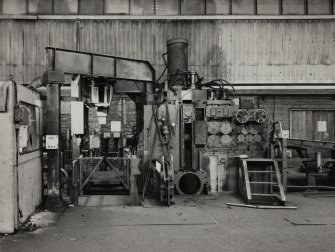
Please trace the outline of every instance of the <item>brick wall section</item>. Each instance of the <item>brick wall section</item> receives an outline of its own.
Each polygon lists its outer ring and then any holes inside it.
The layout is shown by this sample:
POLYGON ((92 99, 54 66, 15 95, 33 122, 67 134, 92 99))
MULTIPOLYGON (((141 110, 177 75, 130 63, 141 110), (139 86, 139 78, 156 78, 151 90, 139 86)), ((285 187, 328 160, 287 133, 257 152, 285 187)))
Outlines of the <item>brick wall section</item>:
MULTIPOLYGON (((114 96, 111 102, 111 105, 108 112, 106 121, 108 122, 104 125, 99 125, 98 122, 97 112, 95 108, 89 108, 89 129, 95 129, 96 132, 102 134, 106 132, 110 132, 110 121, 122 121, 122 110, 124 114, 122 126, 124 132, 131 132, 134 125, 136 125, 136 107, 134 102, 128 97, 118 95, 114 95, 114 96)), ((109 150, 112 150, 114 143, 112 138, 109 144, 109 150)))
MULTIPOLYGON (((117 121, 122 119, 122 100, 123 102, 123 110, 125 114, 123 118, 123 129, 126 133, 132 130, 132 127, 136 125, 136 107, 134 102, 130 98, 126 97, 114 97, 111 103, 107 117, 107 124, 103 125, 98 125, 98 120, 97 113, 95 108, 90 108, 88 114, 89 114, 88 118, 89 122, 89 129, 95 129, 98 133, 109 132, 110 130, 110 123, 113 119, 113 121, 117 121)), ((70 113, 71 113, 70 101, 61 101, 61 131, 62 135, 66 136, 66 130, 71 128, 71 117, 70 113)), ((43 115, 46 116, 46 114, 43 115)))
POLYGON ((71 112, 70 101, 62 101, 61 104, 61 132, 62 138, 65 142, 66 138, 66 133, 67 129, 71 129, 71 112))
POLYGON ((330 96, 305 96, 290 95, 286 96, 265 96, 264 99, 260 96, 259 105, 260 103, 260 108, 264 108, 268 113, 268 118, 272 121, 280 121, 284 130, 289 130, 290 126, 290 109, 335 109, 335 99, 330 96))
MULTIPOLYGON (((90 130, 94 129, 97 133, 101 133, 101 127, 98 123, 98 121, 97 112, 95 108, 89 108, 88 113, 88 122, 89 130, 90 130)), ((88 133, 90 133, 89 131, 88 133)))
POLYGON ((131 132, 134 125, 135 127, 136 123, 136 106, 135 102, 128 98, 126 99, 125 100, 125 107, 126 115, 124 118, 124 130, 127 132, 131 132))

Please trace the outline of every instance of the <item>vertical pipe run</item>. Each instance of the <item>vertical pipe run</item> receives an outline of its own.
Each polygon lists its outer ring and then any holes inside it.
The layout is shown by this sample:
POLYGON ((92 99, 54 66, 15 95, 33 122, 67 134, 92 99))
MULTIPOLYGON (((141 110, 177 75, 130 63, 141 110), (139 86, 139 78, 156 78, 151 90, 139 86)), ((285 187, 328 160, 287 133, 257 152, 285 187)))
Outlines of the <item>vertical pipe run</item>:
POLYGON ((321 152, 316 152, 316 164, 317 172, 320 173, 322 172, 322 159, 321 152))
POLYGON ((190 71, 190 81, 191 87, 189 88, 194 89, 196 89, 196 84, 195 86, 196 80, 196 72, 194 71, 190 71))
POLYGON ((210 175, 210 191, 211 193, 215 193, 217 192, 218 182, 218 157, 214 155, 210 155, 212 156, 209 156, 210 161, 209 165, 210 175))

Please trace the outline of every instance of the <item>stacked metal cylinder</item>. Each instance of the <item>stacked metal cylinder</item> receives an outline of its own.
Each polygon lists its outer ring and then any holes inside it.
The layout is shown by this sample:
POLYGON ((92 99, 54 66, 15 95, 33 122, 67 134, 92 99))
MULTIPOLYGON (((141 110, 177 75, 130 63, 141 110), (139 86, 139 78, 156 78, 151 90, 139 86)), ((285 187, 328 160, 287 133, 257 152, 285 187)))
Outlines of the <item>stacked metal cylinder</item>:
POLYGON ((209 135, 208 140, 208 146, 211 147, 220 147, 229 146, 233 144, 233 140, 231 134, 233 130, 233 127, 231 122, 227 120, 221 122, 217 121, 213 121, 207 122, 207 127, 209 135))
POLYGON ((237 138, 237 142, 240 143, 260 143, 262 139, 260 134, 260 130, 255 126, 244 126, 240 128, 240 132, 238 132, 237 138))

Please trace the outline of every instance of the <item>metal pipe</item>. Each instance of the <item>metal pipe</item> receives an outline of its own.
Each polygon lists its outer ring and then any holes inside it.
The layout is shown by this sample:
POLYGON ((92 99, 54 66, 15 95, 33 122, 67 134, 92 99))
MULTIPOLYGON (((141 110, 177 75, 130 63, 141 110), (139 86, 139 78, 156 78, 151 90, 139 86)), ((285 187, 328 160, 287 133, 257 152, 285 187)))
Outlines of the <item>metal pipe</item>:
POLYGON ((287 188, 296 189, 318 189, 331 190, 331 191, 335 190, 335 187, 331 186, 301 186, 287 185, 287 188))
POLYGON ((321 173, 322 171, 322 159, 321 152, 316 152, 316 167, 318 172, 321 173))
POLYGON ((190 71, 190 79, 191 89, 196 89, 196 84, 195 86, 196 80, 196 72, 194 71, 190 71))

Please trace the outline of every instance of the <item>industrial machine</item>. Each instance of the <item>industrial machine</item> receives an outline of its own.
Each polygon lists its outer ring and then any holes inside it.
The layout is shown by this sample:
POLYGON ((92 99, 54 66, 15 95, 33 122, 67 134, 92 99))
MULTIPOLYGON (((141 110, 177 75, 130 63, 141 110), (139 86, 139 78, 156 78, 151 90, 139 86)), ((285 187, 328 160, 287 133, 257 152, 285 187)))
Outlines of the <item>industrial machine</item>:
MULTIPOLYGON (((48 121, 46 138, 49 203, 56 204, 59 192, 59 173, 61 162, 60 119, 60 87, 64 82, 64 75, 72 75, 71 88, 71 111, 72 159, 81 165, 87 159, 91 165, 90 169, 73 167, 73 186, 83 191, 83 187, 95 181, 97 171, 114 171, 123 186, 131 192, 138 186, 143 198, 150 192, 159 198, 161 203, 168 205, 173 204, 175 191, 181 195, 195 195, 203 193, 215 193, 225 191, 238 192, 238 172, 236 156, 243 155, 256 158, 266 157, 267 152, 268 132, 267 114, 265 110, 255 106, 254 98, 236 97, 234 87, 228 81, 221 79, 204 82, 197 72, 188 69, 188 41, 184 39, 172 39, 167 41, 167 77, 165 81, 156 80, 154 70, 149 62, 106 55, 52 48, 47 48, 47 70, 43 77, 43 83, 46 87, 48 121), (131 155, 131 159, 141 158, 142 162, 138 167, 142 175, 142 181, 130 175, 139 173, 135 165, 130 165, 134 170, 119 170, 101 150, 101 143, 108 140, 111 134, 122 139, 121 125, 117 122, 111 123, 110 131, 100 135, 88 129, 87 122, 88 108, 95 107, 101 124, 106 123, 106 118, 111 99, 114 94, 126 94, 136 102, 137 121, 135 134, 138 138, 131 145, 137 144, 137 156, 131 155), (90 154, 84 153, 82 147, 86 140, 90 154), (80 141, 80 148, 76 145, 80 141), (123 179, 128 177, 129 181, 123 179)), ((116 157, 123 159, 124 155, 116 157)))
POLYGON ((266 150, 262 149, 264 142, 267 142, 267 114, 265 110, 255 107, 252 99, 235 98, 233 85, 222 79, 215 80, 204 83, 197 73, 188 69, 188 41, 184 39, 172 39, 167 41, 167 81, 157 84, 157 103, 144 106, 144 147, 145 181, 143 193, 144 197, 149 186, 154 187, 154 192, 159 196, 161 203, 169 205, 174 203, 174 191, 181 195, 194 195, 207 192, 212 193, 227 191, 237 191, 237 182, 238 178, 237 167, 233 157, 243 154, 252 157, 265 157, 266 150))
MULTIPOLYGON (((60 184, 60 173, 63 162, 63 155, 65 148, 70 146, 73 163, 68 171, 72 176, 72 182, 69 188, 74 202, 77 202, 78 194, 84 191, 86 185, 93 184, 97 181, 111 184, 111 179, 107 180, 103 178, 112 175, 117 178, 119 184, 125 188, 131 197, 134 205, 137 187, 135 177, 138 173, 138 157, 129 153, 115 157, 108 157, 108 148, 105 152, 101 150, 101 143, 105 142, 107 146, 112 134, 114 138, 124 140, 121 130, 122 126, 119 121, 111 121, 108 130, 101 135, 88 127, 89 108, 95 108, 100 125, 106 123, 107 112, 113 95, 118 94, 126 94, 134 100, 140 110, 143 105, 150 103, 154 100, 155 92, 155 71, 149 62, 101 54, 97 54, 49 47, 46 51, 47 55, 47 66, 41 82, 45 88, 47 117, 45 141, 47 190, 46 204, 48 208, 54 208, 61 205, 60 184), (67 137, 70 144, 64 144, 61 138, 61 109, 60 102, 62 98, 62 92, 65 79, 70 77, 71 86, 71 137, 67 137)), ((139 135, 143 127, 139 122, 137 129, 139 135)), ((139 113, 138 120, 143 121, 139 113)))
POLYGON ((322 151, 330 151, 333 157, 334 156, 335 142, 290 138, 284 137, 281 124, 280 122, 273 122, 271 134, 271 158, 278 161, 281 165, 281 169, 283 177, 283 184, 285 191, 289 188, 296 189, 310 189, 333 190, 335 189, 334 184, 334 177, 335 171, 334 167, 335 159, 328 157, 329 158, 322 157, 322 151), (289 169, 288 164, 290 161, 289 152, 294 150, 303 165, 303 171, 305 174, 305 185, 288 185, 288 175, 289 169), (330 185, 325 186, 316 184, 318 179, 330 180, 330 185), (314 152, 313 158, 307 153, 314 152))

